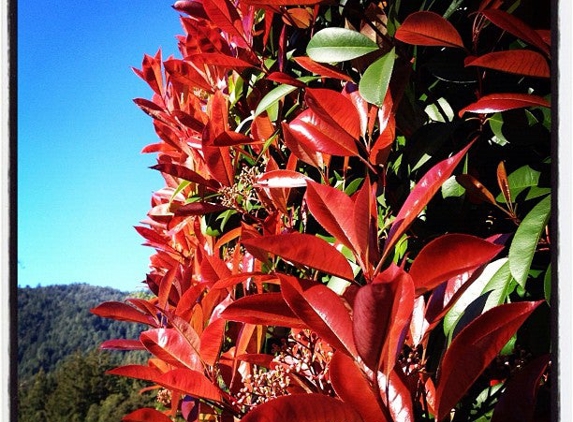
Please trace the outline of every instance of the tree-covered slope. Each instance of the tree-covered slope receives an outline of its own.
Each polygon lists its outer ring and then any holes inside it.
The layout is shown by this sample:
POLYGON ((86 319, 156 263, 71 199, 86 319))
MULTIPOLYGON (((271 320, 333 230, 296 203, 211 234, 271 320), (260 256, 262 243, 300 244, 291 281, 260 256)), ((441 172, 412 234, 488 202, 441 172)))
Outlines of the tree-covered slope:
POLYGON ((30 287, 18 288, 18 374, 21 381, 37 373, 41 367, 46 372, 51 372, 66 357, 76 352, 87 352, 96 348, 105 340, 116 338, 136 338, 142 328, 132 324, 102 318, 89 313, 90 309, 105 301, 123 301, 128 294, 114 289, 83 284, 71 284, 40 287, 30 287))

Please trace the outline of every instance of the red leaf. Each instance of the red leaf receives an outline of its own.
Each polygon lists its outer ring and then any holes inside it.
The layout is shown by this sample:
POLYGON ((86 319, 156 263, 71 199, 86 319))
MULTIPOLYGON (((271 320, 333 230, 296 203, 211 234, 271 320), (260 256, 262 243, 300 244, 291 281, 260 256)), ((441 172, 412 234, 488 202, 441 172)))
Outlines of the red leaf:
POLYGON ((313 268, 349 280, 353 280, 354 276, 351 266, 343 255, 331 245, 316 236, 294 232, 285 234, 265 236, 257 239, 250 239, 241 241, 244 247, 254 255, 258 252, 262 251, 277 255, 286 260, 294 264, 313 268))
POLYGON ((543 301, 535 302, 519 302, 502 305, 491 309, 478 317, 463 329, 454 339, 445 354, 440 369, 436 394, 437 410, 437 420, 442 420, 451 410, 463 396, 473 383, 485 369, 528 317, 543 301))
POLYGON ((265 8, 271 6, 277 7, 284 6, 310 6, 325 3, 331 2, 331 0, 243 0, 242 2, 249 5, 254 6, 263 7, 265 8))
POLYGON ((255 65, 239 58, 222 53, 216 52, 210 53, 202 53, 196 54, 186 57, 186 59, 191 61, 198 66, 207 65, 227 69, 238 70, 252 67, 256 69, 255 65))
POLYGON ((202 176, 196 172, 184 166, 168 163, 162 163, 155 165, 150 167, 150 168, 170 175, 175 177, 195 183, 214 189, 217 189, 221 186, 218 182, 212 179, 206 179, 202 176))
POLYGON ((510 33, 531 45, 536 47, 547 55, 550 54, 549 46, 545 43, 539 34, 521 20, 518 18, 504 11, 497 9, 488 9, 481 12, 481 13, 496 26, 510 33))
POLYGON ((358 156, 358 150, 354 139, 338 126, 333 126, 317 116, 312 110, 307 109, 288 125, 291 136, 295 137, 298 142, 306 146, 311 146, 311 151, 317 151, 333 155, 342 156, 358 156))
POLYGON ((149 381, 156 383, 162 374, 158 369, 152 367, 141 365, 127 365, 119 367, 106 371, 106 374, 120 376, 142 380, 149 381))
POLYGON ((148 83, 154 92, 160 96, 163 96, 163 80, 161 68, 161 50, 158 50, 155 56, 153 57, 146 54, 142 62, 142 68, 141 70, 134 68, 131 69, 141 78, 148 83))
POLYGON ((358 367, 352 358, 336 350, 333 356, 329 367, 330 379, 333 388, 337 395, 346 403, 352 406, 361 416, 364 421, 373 421, 384 422, 388 420, 384 410, 378 405, 379 401, 377 397, 378 392, 374 390, 364 374, 358 367))
POLYGON ((395 33, 395 38, 409 44, 427 46, 460 47, 464 48, 463 42, 458 32, 452 24, 437 13, 425 11, 420 11, 409 15, 395 33))
POLYGON ((416 287, 416 295, 420 295, 434 288, 443 282, 458 275, 485 264, 495 257, 503 248, 503 246, 492 243, 477 237, 464 234, 446 234, 428 243, 419 253, 412 264, 409 273, 413 279, 416 287))
POLYGON ((240 16, 236 7, 228 0, 203 0, 203 6, 206 13, 214 25, 233 37, 233 39, 239 47, 246 48, 247 44, 244 37, 244 32, 240 16))
POLYGON ((141 408, 130 413, 122 418, 122 421, 129 422, 171 422, 172 420, 168 416, 161 412, 155 409, 151 408, 141 408))
POLYGON ((226 131, 216 136, 212 143, 213 146, 222 147, 236 146, 241 145, 250 144, 259 142, 254 139, 241 133, 239 133, 232 131, 226 131))
POLYGON ((223 401, 223 392, 207 378, 203 373, 193 370, 182 368, 178 369, 172 370, 160 376, 158 383, 169 389, 176 390, 194 397, 210 400, 219 403, 223 401))
POLYGON ((314 88, 308 88, 305 92, 305 102, 314 112, 318 116, 330 125, 334 127, 340 127, 353 138, 358 140, 361 134, 360 125, 360 117, 353 103, 347 97, 340 93, 330 89, 314 88))
POLYGON ((412 394, 406 383, 405 376, 399 366, 396 367, 387 378, 383 373, 378 372, 378 384, 380 387, 380 393, 392 417, 390 420, 404 422, 415 422, 413 409, 412 394))
POLYGON ((172 59, 164 62, 165 71, 173 80, 190 87, 202 89, 208 92, 212 92, 212 88, 205 78, 194 68, 190 64, 178 59, 172 59))
POLYGON ((354 300, 353 323, 353 331, 357 350, 364 362, 371 370, 376 371, 383 365, 386 375, 393 368, 397 354, 401 348, 404 330, 409 322, 414 307, 414 288, 412 278, 401 269, 394 267, 379 274, 373 282, 362 287, 358 291, 354 300))
POLYGON ((540 54, 534 51, 526 50, 508 50, 489 53, 473 59, 465 64, 467 66, 476 66, 522 75, 536 77, 542 77, 546 78, 550 77, 550 69, 544 57, 540 54))
POLYGON ((221 317, 229 320, 251 324, 262 325, 272 325, 284 327, 299 328, 307 328, 306 324, 298 318, 284 300, 280 293, 267 293, 246 296, 239 299, 228 305, 221 314, 221 317))
POLYGON ((332 78, 352 82, 352 78, 346 74, 342 72, 334 66, 328 64, 324 64, 318 63, 309 58, 310 57, 302 56, 300 57, 295 57, 293 58, 295 62, 305 69, 324 78, 332 78))
POLYGON ((477 113, 482 114, 500 112, 514 109, 541 106, 550 108, 550 103, 542 97, 530 94, 510 93, 497 93, 481 97, 478 101, 467 106, 458 112, 460 117, 467 112, 477 113))
POLYGON ((203 369, 198 353, 185 338, 181 333, 174 329, 170 328, 159 328, 157 329, 149 330, 141 333, 140 340, 149 351, 157 357, 166 362, 177 367, 185 366, 190 369, 199 370, 203 369))
POLYGON ((295 314, 322 338, 328 342, 332 347, 339 349, 352 356, 357 356, 352 331, 352 321, 347 307, 340 296, 323 284, 277 273, 281 281, 281 288, 283 297, 295 314))
POLYGON ((437 164, 424 175, 411 192, 402 206, 391 227, 384 246, 384 257, 386 257, 390 250, 395 244, 399 238, 416 218, 448 178, 472 145, 473 141, 455 155, 437 164))
POLYGON ((138 340, 122 339, 113 339, 105 341, 100 345, 100 349, 113 350, 146 350, 142 343, 138 340))
POLYGON ((309 210, 318 223, 341 243, 349 248, 358 256, 356 245, 357 241, 355 233, 355 223, 353 214, 348 211, 354 209, 354 203, 350 197, 343 192, 335 188, 310 181, 307 185, 307 189, 305 197, 309 210))
POLYGON ((207 365, 214 366, 216 363, 223 343, 226 324, 225 320, 221 318, 217 318, 206 327, 201 335, 200 342, 200 354, 202 359, 207 365))
POLYGON ((194 202, 192 203, 186 204, 179 207, 174 210, 174 214, 177 216, 182 216, 203 215, 211 213, 224 211, 229 209, 229 208, 219 204, 215 204, 204 202, 194 202))
POLYGON ((242 422, 286 422, 301 421, 324 422, 364 422, 358 413, 351 407, 340 400, 321 394, 291 394, 293 395, 282 396, 257 406, 241 419, 242 422))
POLYGON ((318 152, 312 143, 304 137, 292 131, 291 130, 288 124, 283 122, 282 127, 285 145, 298 159, 319 169, 323 169, 323 161, 322 154, 318 152))
POLYGON ((285 73, 281 72, 273 72, 266 77, 266 79, 275 82, 282 84, 286 84, 297 87, 301 88, 305 88, 306 84, 299 80, 285 73))
POLYGON ((101 317, 114 319, 120 321, 127 321, 140 323, 153 326, 158 326, 157 321, 152 316, 144 314, 132 306, 122 302, 109 301, 101 304, 96 307, 91 309, 90 312, 101 317))
POLYGON ((191 16, 196 18, 203 19, 208 19, 202 4, 202 1, 198 0, 179 0, 174 3, 172 7, 176 10, 180 12, 186 13, 191 16))
POLYGON ((266 188, 288 188, 305 187, 311 179, 305 175, 296 171, 284 170, 272 170, 266 172, 256 179, 257 180, 254 186, 266 188))
POLYGON ((548 365, 549 361, 549 355, 543 355, 530 362, 516 373, 512 375, 506 384, 506 389, 497 404, 493 413, 492 422, 509 422, 532 421, 534 414, 536 397, 540 379, 548 365))

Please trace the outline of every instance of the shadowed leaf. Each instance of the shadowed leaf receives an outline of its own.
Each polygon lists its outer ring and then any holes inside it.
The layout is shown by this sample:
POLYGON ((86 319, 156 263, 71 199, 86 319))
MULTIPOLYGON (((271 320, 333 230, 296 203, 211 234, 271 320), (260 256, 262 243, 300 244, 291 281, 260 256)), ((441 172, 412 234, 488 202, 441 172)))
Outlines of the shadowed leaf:
POLYGON ((421 11, 413 13, 406 18, 400 27, 396 30, 395 38, 401 41, 409 44, 427 46, 458 47, 464 48, 462 39, 458 32, 452 24, 437 13, 425 11, 421 11))

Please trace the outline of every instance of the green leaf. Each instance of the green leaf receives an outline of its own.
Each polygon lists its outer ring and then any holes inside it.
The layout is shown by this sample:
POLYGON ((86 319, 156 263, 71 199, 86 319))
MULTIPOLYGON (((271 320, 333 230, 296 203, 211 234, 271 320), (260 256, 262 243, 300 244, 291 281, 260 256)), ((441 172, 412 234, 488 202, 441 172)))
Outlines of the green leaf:
POLYGON ((326 28, 314 34, 307 47, 307 55, 313 60, 320 63, 329 63, 347 61, 365 55, 378 49, 378 45, 374 42, 359 32, 343 28, 326 28))
POLYGON ((366 69, 359 83, 359 92, 364 99, 370 103, 380 107, 383 105, 390 81, 395 59, 395 48, 375 61, 366 69))
MULTIPOLYGON (((533 199, 550 193, 551 189, 548 187, 538 187, 541 174, 542 173, 531 168, 531 167, 527 165, 519 168, 510 174, 508 176, 508 180, 512 198, 517 198, 521 193, 527 189, 529 189, 525 200, 533 199)), ((503 195, 501 193, 496 197, 496 201, 501 202, 505 202, 503 195)))
POLYGON ((498 261, 503 263, 484 288, 483 293, 487 292, 491 292, 488 298, 486 307, 492 308, 491 307, 503 304, 516 286, 510 271, 508 258, 503 258, 498 261))
POLYGON ((544 281, 544 294, 546 301, 550 304, 552 285, 552 276, 551 263, 550 263, 545 274, 544 281))
POLYGON ((255 117, 267 110, 278 103, 282 99, 289 94, 293 92, 298 88, 295 86, 285 84, 281 84, 267 93, 261 100, 256 109, 255 113, 255 117))
POLYGON ((510 142, 505 138, 502 129, 504 122, 502 113, 499 112, 492 115, 488 120, 489 125, 496 139, 496 143, 502 146, 510 142))
POLYGON ((456 176, 452 176, 443 183, 441 190, 443 199, 450 198, 459 198, 465 193, 465 189, 456 181, 456 176))
POLYGON ((511 273, 520 286, 524 287, 527 279, 529 270, 535 253, 536 248, 542 233, 549 220, 551 204, 551 197, 549 194, 539 202, 525 217, 518 228, 510 246, 509 253, 509 264, 511 273))

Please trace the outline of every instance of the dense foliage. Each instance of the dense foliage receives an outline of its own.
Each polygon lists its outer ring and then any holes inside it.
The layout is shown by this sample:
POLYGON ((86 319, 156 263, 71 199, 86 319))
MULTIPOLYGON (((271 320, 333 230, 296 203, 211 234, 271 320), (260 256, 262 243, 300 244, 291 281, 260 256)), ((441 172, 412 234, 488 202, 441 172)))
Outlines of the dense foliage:
POLYGON ((137 230, 155 250, 146 280, 154 298, 107 302, 92 310, 96 315, 148 325, 137 340, 107 340, 102 348, 149 351, 155 356, 145 365, 126 365, 107 372, 150 382, 170 393, 169 409, 142 408, 125 417, 130 421, 208 420, 280 421, 521 421, 549 419, 551 347, 551 197, 550 30, 519 12, 520 1, 512 4, 498 0, 401 1, 243 0, 177 0, 184 34, 178 37, 181 59, 146 55, 136 74, 149 84, 153 98, 134 100, 152 119, 159 141, 143 149, 156 155, 166 186, 153 194, 147 220, 137 230))

